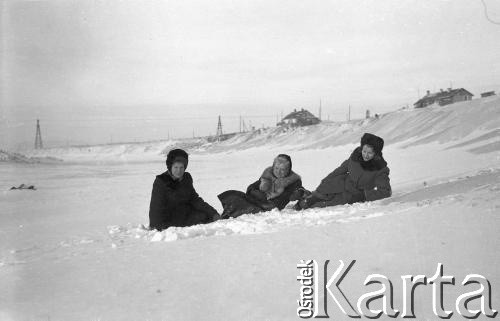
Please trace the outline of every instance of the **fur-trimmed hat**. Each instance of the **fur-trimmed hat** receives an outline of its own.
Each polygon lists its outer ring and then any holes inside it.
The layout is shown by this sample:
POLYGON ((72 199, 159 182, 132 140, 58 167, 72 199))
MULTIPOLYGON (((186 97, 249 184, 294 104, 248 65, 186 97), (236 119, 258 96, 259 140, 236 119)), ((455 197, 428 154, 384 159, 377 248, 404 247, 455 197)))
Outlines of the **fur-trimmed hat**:
POLYGON ((184 164, 184 168, 186 169, 188 164, 188 153, 181 149, 174 149, 170 151, 169 152, 167 156, 166 163, 166 164, 169 171, 171 170, 172 164, 176 162, 180 162, 184 164))
POLYGON ((366 133, 362 136, 361 141, 361 147, 365 146, 363 145, 368 145, 372 147, 376 155, 382 156, 382 150, 384 146, 384 140, 380 137, 377 136, 370 133, 366 133))

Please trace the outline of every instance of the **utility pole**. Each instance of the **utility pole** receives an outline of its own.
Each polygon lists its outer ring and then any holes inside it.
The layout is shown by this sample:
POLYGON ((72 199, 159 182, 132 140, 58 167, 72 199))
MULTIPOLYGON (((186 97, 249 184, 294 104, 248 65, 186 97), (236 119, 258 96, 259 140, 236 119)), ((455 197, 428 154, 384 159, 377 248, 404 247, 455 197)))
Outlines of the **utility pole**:
POLYGON ((242 130, 242 118, 240 114, 239 119, 239 131, 241 134, 242 130))
POLYGON ((349 122, 351 119, 351 105, 349 105, 348 120, 349 122))
POLYGON ((219 114, 218 118, 218 122, 216 135, 217 141, 220 141, 222 134, 223 134, 222 129, 221 117, 219 114))
POLYGON ((35 149, 43 149, 43 145, 42 141, 41 132, 39 121, 39 119, 37 119, 36 133, 35 144, 35 149))
POLYGON ((320 98, 319 111, 319 118, 321 121, 322 106, 322 102, 320 98))

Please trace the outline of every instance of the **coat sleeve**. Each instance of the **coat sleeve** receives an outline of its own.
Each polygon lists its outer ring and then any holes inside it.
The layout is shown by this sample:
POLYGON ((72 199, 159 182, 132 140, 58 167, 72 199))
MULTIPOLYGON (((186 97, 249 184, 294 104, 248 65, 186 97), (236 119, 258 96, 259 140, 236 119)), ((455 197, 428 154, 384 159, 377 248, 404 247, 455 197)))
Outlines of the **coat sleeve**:
POLYGON ((152 191, 149 212, 149 225, 151 229, 156 229, 161 230, 169 227, 168 220, 169 222, 169 214, 167 210, 167 206, 168 202, 166 194, 167 194, 167 188, 157 177, 154 182, 152 191))
POLYGON ((265 195, 265 193, 261 191, 259 187, 261 182, 260 179, 247 186, 246 195, 248 195, 260 200, 261 199, 266 200, 265 195))
POLYGON ((331 194, 340 193, 344 191, 344 183, 345 177, 341 177, 347 175, 348 171, 348 166, 349 160, 345 160, 341 165, 323 179, 319 185, 316 189, 315 192, 322 196, 326 196, 331 194))
POLYGON ((368 190, 364 191, 366 201, 373 201, 389 197, 393 194, 392 193, 389 176, 389 169, 390 168, 386 167, 378 172, 375 178, 375 188, 368 190))
POLYGON ((205 213, 213 220, 214 218, 215 217, 219 215, 217 211, 210 205, 203 200, 199 195, 194 188, 192 184, 192 179, 190 175, 189 178, 191 182, 191 198, 190 203, 194 210, 199 211, 205 213))
POLYGON ((332 177, 341 175, 346 174, 347 174, 348 170, 348 166, 349 160, 345 160, 342 164, 326 177, 332 177))
POLYGON ((290 198, 294 191, 297 189, 302 187, 302 183, 301 179, 298 179, 298 180, 286 187, 282 194, 276 198, 275 198, 271 200, 279 210, 281 210, 290 202, 290 198))
POLYGON ((260 185, 260 179, 253 183, 248 186, 246 192, 246 199, 251 203, 258 206, 264 210, 270 210, 275 207, 275 204, 267 199, 266 193, 261 191, 259 187, 260 185))

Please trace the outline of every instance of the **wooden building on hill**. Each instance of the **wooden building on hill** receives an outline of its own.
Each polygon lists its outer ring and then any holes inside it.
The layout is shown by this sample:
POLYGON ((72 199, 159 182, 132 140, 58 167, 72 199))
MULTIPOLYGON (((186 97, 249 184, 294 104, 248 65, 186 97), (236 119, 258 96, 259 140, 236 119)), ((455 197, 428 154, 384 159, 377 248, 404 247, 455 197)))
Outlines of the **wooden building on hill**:
POLYGON ((483 98, 492 96, 496 95, 495 92, 496 91, 487 91, 489 92, 485 92, 481 93, 481 98, 483 98))
POLYGON ((280 126, 293 127, 297 127, 313 125, 320 123, 320 119, 315 116, 310 112, 304 109, 298 111, 295 109, 294 111, 283 118, 277 125, 280 126))
POLYGON ((441 106, 452 104, 457 102, 471 100, 474 95, 465 89, 463 88, 455 89, 449 88, 446 90, 442 90, 442 89, 438 92, 434 93, 430 93, 430 91, 427 91, 427 94, 416 102, 414 105, 415 108, 422 108, 436 103, 441 106))

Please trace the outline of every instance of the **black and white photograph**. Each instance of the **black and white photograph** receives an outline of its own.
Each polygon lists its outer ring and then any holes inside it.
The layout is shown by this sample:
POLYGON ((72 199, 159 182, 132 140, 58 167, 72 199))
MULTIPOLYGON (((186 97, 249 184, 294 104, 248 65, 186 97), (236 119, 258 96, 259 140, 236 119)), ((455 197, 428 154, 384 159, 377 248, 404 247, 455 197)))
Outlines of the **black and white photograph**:
POLYGON ((335 320, 496 320, 500 309, 500 0, 213 0, 0 0, 0 321, 66 321, 277 320, 326 319, 335 320))

